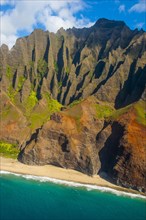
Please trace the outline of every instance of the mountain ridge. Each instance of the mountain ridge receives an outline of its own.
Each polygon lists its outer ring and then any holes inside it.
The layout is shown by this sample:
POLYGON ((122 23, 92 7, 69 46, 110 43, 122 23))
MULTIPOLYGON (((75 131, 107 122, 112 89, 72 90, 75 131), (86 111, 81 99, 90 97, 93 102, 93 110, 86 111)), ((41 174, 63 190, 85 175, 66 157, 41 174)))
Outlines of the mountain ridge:
MULTIPOLYGON (((29 74, 30 70, 29 63, 31 62, 35 64, 34 73, 37 76, 37 67, 39 59, 44 59, 48 63, 49 75, 47 80, 50 81, 49 89, 51 90, 53 97, 63 104, 68 104, 77 99, 81 98, 85 98, 92 94, 96 93, 97 88, 100 90, 101 85, 111 77, 113 72, 117 72, 123 61, 127 66, 126 59, 127 58, 131 64, 137 68, 138 57, 135 57, 136 64, 132 63, 132 53, 135 53, 134 43, 127 48, 124 54, 119 48, 126 47, 130 40, 136 37, 141 41, 145 41, 145 33, 132 31, 123 24, 123 28, 126 28, 125 32, 124 41, 125 43, 122 42, 122 31, 117 24, 118 29, 107 27, 106 29, 108 33, 104 32, 96 27, 96 24, 90 28, 86 28, 84 32, 82 29, 70 29, 61 33, 57 31, 57 34, 41 31, 43 30, 35 30, 28 38, 21 38, 16 41, 16 45, 9 52, 6 57, 6 48, 1 49, 2 53, 11 65, 11 60, 19 66, 23 62, 23 66, 29 74), (102 80, 103 76, 100 72, 107 72, 107 67, 109 72, 106 77, 102 80), (87 90, 80 88, 80 83, 86 87, 88 86, 87 90), (110 60, 110 66, 106 66, 106 59, 110 60), (22 57, 19 61, 13 57, 22 57), (54 74, 58 67, 59 73, 54 74), (117 70, 112 67, 117 64, 117 70), (42 43, 37 42, 41 39, 43 38, 42 43), (75 80, 82 81, 76 84, 75 80), (73 79, 74 81, 70 87, 70 83, 73 79), (31 52, 26 48, 31 47, 31 52), (66 72, 74 72, 67 75, 66 72), (56 86, 58 82, 61 86, 56 86), (120 60, 116 63, 115 59, 120 60), (117 39, 117 47, 116 43, 115 39, 117 39), (78 73, 82 71, 82 75, 78 73), (93 77, 89 78, 93 73, 93 77), (91 31, 95 28, 96 31, 91 31), (128 57, 125 56, 128 52, 128 57), (128 29, 128 36, 126 32, 128 29), (82 34, 84 38, 82 40, 82 34), (55 85, 52 89, 53 84, 55 85), (90 87, 95 88, 94 90, 90 87), (113 51, 113 54, 110 52, 113 51), (94 63, 94 65, 90 64, 94 63)), ((137 56, 143 57, 144 44, 142 48, 138 48, 140 45, 136 45, 138 49, 142 51, 137 52, 137 56)), ((17 71, 18 71, 16 67, 12 67, 17 71)), ((107 25, 111 22, 108 20, 107 25)), ((2 56, 0 60, 4 60, 2 56)), ((6 71, 6 68, 2 71, 6 71)), ((129 70, 130 66, 128 66, 129 70)))
POLYGON ((3 147, 7 142, 16 145, 20 151, 18 158, 21 162, 40 165, 48 163, 69 168, 76 169, 89 175, 93 175, 97 173, 104 175, 111 179, 114 183, 133 188, 138 190, 145 191, 146 187, 144 182, 145 174, 143 152, 146 152, 144 132, 145 132, 145 120, 144 103, 146 99, 145 95, 146 73, 146 31, 130 30, 123 21, 112 21, 105 19, 99 19, 92 27, 80 29, 75 28, 66 30, 60 29, 56 34, 40 30, 36 30, 26 37, 18 39, 14 47, 9 51, 6 45, 0 46, 0 63, 1 109, 0 113, 1 119, 1 130, 0 139, 3 147), (133 136, 133 133, 137 138, 137 142, 133 136))

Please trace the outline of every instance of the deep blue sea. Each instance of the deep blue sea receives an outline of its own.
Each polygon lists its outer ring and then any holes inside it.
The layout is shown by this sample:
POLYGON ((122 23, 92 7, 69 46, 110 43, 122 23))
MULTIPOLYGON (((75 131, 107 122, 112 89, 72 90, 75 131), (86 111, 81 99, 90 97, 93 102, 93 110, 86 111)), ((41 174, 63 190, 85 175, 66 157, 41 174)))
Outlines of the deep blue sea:
POLYGON ((99 190, 91 189, 87 187, 79 186, 77 187, 73 186, 69 186, 62 184, 57 184, 53 182, 48 182, 40 179, 30 178, 22 176, 18 176, 10 174, 0 174, 0 220, 67 220, 108 220, 142 220, 146 219, 146 200, 142 198, 135 198, 123 195, 117 195, 110 192, 103 192, 99 190))

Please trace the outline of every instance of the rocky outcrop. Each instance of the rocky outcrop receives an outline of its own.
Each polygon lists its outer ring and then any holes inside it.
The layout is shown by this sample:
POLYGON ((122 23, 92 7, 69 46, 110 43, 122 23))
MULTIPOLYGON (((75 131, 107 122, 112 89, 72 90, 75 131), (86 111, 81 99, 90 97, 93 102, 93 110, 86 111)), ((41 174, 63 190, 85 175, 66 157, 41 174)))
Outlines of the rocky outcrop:
POLYGON ((146 160, 145 155, 146 150, 145 143, 146 139, 145 136, 146 128, 137 122, 136 115, 134 107, 129 108, 126 112, 119 116, 106 121, 102 118, 97 118, 96 105, 98 103, 95 98, 91 97, 75 106, 59 113, 53 114, 50 121, 47 122, 40 130, 33 134, 30 140, 25 145, 19 156, 20 161, 27 164, 37 164, 42 165, 47 164, 51 164, 65 168, 74 169, 90 175, 98 174, 117 184, 142 191, 146 191, 145 178, 145 164, 146 160))
POLYGON ((120 123, 125 125, 124 134, 120 141, 119 148, 119 152, 117 161, 114 167, 114 172, 113 174, 116 179, 117 183, 125 187, 130 188, 136 189, 142 191, 146 191, 146 165, 145 167, 146 161, 146 127, 142 125, 137 122, 136 115, 134 111, 130 112, 129 112, 123 116, 124 117, 120 119, 120 123))
MULTIPOLYGON (((146 131, 146 127, 138 120, 137 110, 132 106, 126 112, 114 119, 114 121, 111 126, 111 134, 106 140, 102 148, 99 153, 99 157, 101 162, 101 167, 99 171, 100 176, 109 177, 117 184, 125 187, 134 189, 145 192, 146 190, 146 169, 145 165, 146 161, 146 139, 145 135, 146 131)), ((106 132, 104 128, 103 131, 98 134, 98 140, 103 139, 103 134, 106 132)), ((141 105, 140 103, 135 105, 141 105)))
POLYGON ((99 158, 98 154, 99 148, 96 147, 96 136, 97 132, 101 130, 103 126, 103 120, 98 120, 96 117, 96 111, 95 107, 96 103, 95 99, 91 97, 87 100, 73 107, 59 113, 54 114, 51 116, 51 120, 46 123, 38 132, 33 134, 31 138, 26 144, 19 156, 19 160, 24 163, 31 164, 40 164, 38 165, 47 164, 51 164, 66 168, 75 169, 90 175, 97 173, 97 170, 99 158))

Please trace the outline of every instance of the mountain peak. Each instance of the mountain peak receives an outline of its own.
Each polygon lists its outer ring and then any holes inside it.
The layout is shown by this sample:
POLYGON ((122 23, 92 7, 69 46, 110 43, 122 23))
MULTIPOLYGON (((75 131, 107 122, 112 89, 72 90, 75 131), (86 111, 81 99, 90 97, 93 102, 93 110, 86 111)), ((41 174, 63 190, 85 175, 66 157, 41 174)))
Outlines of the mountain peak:
MULTIPOLYGON (((146 129, 145 127, 145 115, 144 108, 146 76, 145 53, 146 34, 137 30, 132 31, 121 21, 112 21, 102 18, 97 21, 94 26, 87 28, 74 28, 66 30, 61 29, 56 33, 35 29, 33 33, 27 37, 18 39, 14 47, 9 52, 7 46, 3 45, 0 49, 0 91, 1 101, 0 105, 1 125, 0 140, 3 140, 5 145, 12 144, 16 145, 21 151, 18 157, 20 161, 29 164, 39 165, 52 164, 59 166, 78 170, 90 175, 98 174, 102 175, 105 174, 112 180, 122 185, 143 191, 146 191, 145 178, 145 145, 144 147, 146 129)), ((11 154, 9 149, 3 152, 11 154)))
POLYGON ((2 44, 0 48, 3 50, 9 50, 8 46, 6 44, 2 44))
POLYGON ((100 18, 99 21, 98 19, 94 26, 96 27, 107 28, 113 28, 117 26, 122 26, 122 27, 126 26, 125 22, 121 21, 109 20, 104 18, 100 18))

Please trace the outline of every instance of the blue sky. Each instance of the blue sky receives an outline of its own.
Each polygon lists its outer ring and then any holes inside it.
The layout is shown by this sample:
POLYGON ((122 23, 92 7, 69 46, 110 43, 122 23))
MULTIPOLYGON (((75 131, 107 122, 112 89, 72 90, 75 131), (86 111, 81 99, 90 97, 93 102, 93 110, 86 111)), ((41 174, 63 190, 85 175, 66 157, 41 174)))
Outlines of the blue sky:
POLYGON ((63 27, 65 29, 75 26, 76 28, 88 27, 92 25, 100 18, 105 18, 115 20, 122 20, 132 29, 138 28, 139 29, 144 28, 142 29, 146 30, 146 0, 87 0, 35 0, 0 0, 1 8, 0 7, 1 19, 1 34, 0 38, 1 44, 5 43, 11 48, 14 44, 17 38, 28 35, 36 28, 40 28, 54 32, 56 32, 59 28, 63 27))

